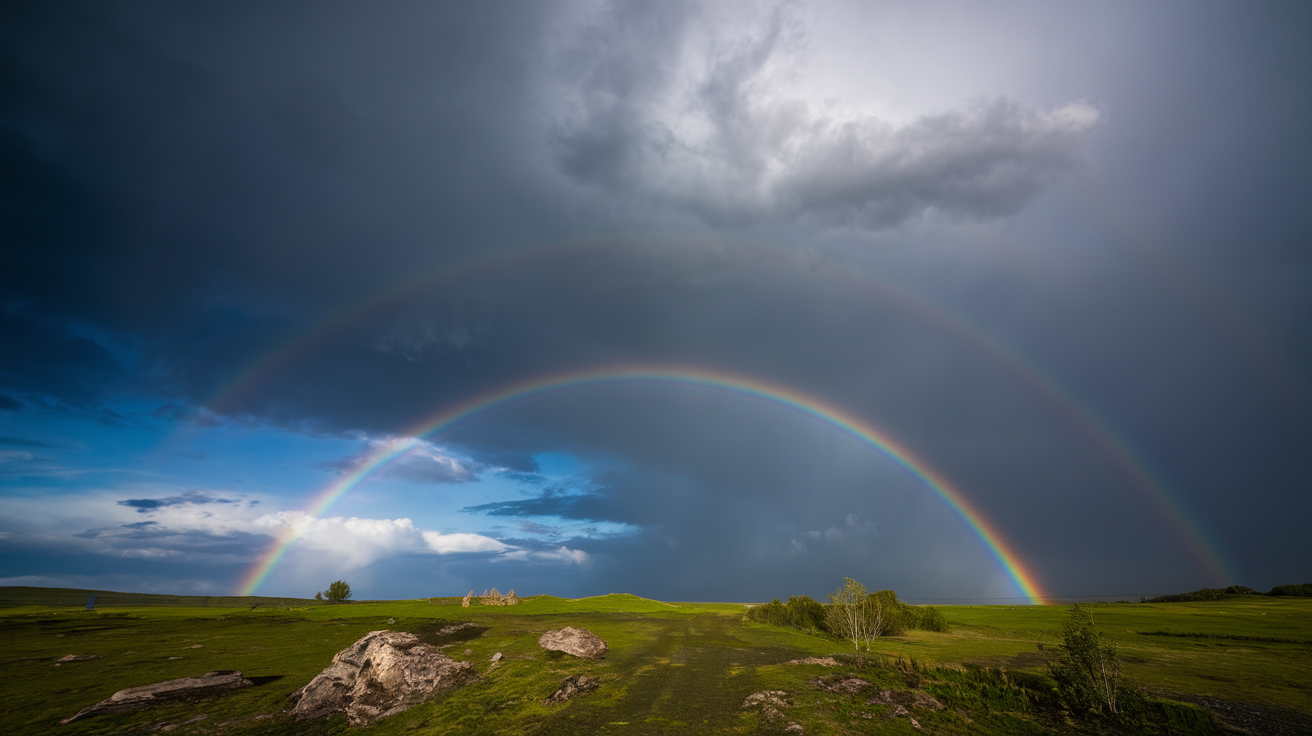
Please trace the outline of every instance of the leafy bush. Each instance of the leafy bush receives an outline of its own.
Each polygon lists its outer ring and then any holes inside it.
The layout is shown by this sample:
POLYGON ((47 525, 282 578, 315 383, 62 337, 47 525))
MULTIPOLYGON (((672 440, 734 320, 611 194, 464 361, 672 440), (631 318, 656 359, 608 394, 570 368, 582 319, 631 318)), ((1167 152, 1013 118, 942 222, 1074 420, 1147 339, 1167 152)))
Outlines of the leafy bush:
POLYGON ((1121 692, 1119 655, 1115 646, 1105 641, 1095 626, 1092 614, 1087 606, 1074 605, 1063 628, 1063 644, 1057 656, 1049 661, 1049 668, 1063 699, 1072 712, 1081 713, 1104 710, 1111 714, 1118 714, 1118 696, 1121 692))
POLYGON ((881 610, 884 623, 882 635, 899 635, 913 629, 942 632, 949 630, 946 618, 938 609, 931 606, 919 606, 911 605, 899 600, 894 590, 883 590, 870 594, 881 610))
MULTIPOLYGON (((827 606, 806 595, 791 596, 785 604, 777 598, 768 603, 751 607, 746 614, 746 620, 780 626, 786 626, 811 633, 833 634, 829 620, 827 606)), ((872 608, 877 602, 880 607, 883 621, 879 635, 899 635, 910 629, 944 632, 949 630, 947 619, 941 611, 931 606, 910 605, 900 601, 893 590, 882 590, 868 595, 872 608)))
POLYGON ((899 635, 905 632, 914 617, 909 611, 909 606, 899 600, 894 590, 880 590, 868 595, 869 606, 880 613, 881 626, 878 635, 899 635))
MULTIPOLYGON (((322 593, 324 599, 333 602, 346 602, 352 595, 350 585, 344 581, 339 580, 330 584, 327 590, 322 593)), ((317 600, 320 594, 316 594, 317 600)))
POLYGON ((946 616, 936 607, 924 605, 926 606, 908 606, 911 610, 915 612, 916 618, 913 628, 927 631, 944 632, 949 631, 949 625, 946 616))
POLYGON ((1267 595, 1273 596, 1312 597, 1312 584, 1293 584, 1274 587, 1267 595))
POLYGON ((825 606, 807 595, 789 597, 787 603, 782 603, 776 598, 772 602, 750 608, 747 613, 748 620, 780 626, 787 626, 809 632, 829 633, 825 606))

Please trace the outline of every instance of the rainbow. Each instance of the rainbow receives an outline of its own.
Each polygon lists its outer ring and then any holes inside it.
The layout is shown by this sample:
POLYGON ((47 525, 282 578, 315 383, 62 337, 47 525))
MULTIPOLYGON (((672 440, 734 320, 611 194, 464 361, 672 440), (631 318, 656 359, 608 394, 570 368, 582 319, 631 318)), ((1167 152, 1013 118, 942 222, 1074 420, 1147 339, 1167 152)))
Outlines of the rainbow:
MULTIPOLYGON (((1006 368, 1059 410, 1128 481, 1174 532, 1201 571, 1217 584, 1232 582, 1239 577, 1220 551, 1220 546, 1188 503, 1152 468, 1106 420, 1074 396, 1066 387, 987 331, 963 317, 898 286, 838 264, 825 263, 827 273, 846 278, 882 298, 929 321, 939 329, 989 355, 999 365, 1006 368)), ((584 254, 615 248, 615 244, 600 240, 568 243, 553 243, 534 248, 483 253, 412 276, 385 289, 346 304, 298 336, 257 359, 205 403, 213 412, 224 413, 242 396, 298 360, 304 359, 315 345, 355 323, 424 289, 470 278, 512 265, 573 252, 584 254)), ((754 243, 746 247, 774 250, 786 257, 798 258, 797 253, 768 244, 754 243)), ((680 244, 663 235, 659 241, 666 246, 680 244)), ((818 264, 807 261, 807 267, 814 270, 818 264)))
MULTIPOLYGON (((710 387, 780 406, 823 422, 874 447, 928 487, 958 514, 1006 573, 1020 594, 1036 603, 1046 603, 1050 597, 1041 590, 1038 580, 996 528, 954 484, 881 428, 842 409, 787 387, 746 376, 697 368, 670 366, 616 366, 562 373, 535 378, 495 390, 441 410, 414 425, 398 439, 377 446, 348 471, 313 495, 305 510, 314 517, 327 511, 337 500, 382 467, 415 446, 420 438, 439 432, 494 408, 555 392, 606 384, 644 382, 710 387)), ((241 579, 238 595, 253 595, 300 535, 297 527, 289 525, 241 579)))

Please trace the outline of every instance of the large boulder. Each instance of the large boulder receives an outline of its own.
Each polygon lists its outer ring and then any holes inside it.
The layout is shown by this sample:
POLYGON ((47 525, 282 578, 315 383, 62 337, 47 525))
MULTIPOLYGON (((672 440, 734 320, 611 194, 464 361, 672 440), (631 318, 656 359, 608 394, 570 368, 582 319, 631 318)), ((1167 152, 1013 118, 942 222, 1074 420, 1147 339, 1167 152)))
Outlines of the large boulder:
POLYGON ((605 642, 587 629, 581 629, 567 626, 562 629, 548 631, 541 636, 538 642, 540 646, 549 650, 561 651, 580 658, 594 659, 602 657, 607 650, 607 646, 605 642))
POLYGON ((228 690, 253 685, 252 681, 245 679, 240 671, 212 671, 198 677, 181 678, 118 691, 109 698, 85 709, 61 722, 68 723, 103 714, 127 712, 163 703, 209 696, 228 690))
POLYGON ((430 698, 439 690, 459 684, 472 672, 472 663, 457 661, 433 651, 412 633, 384 631, 372 631, 334 656, 332 664, 292 696, 296 703, 291 711, 297 719, 308 719, 343 711, 352 725, 367 725, 387 716, 403 711, 430 698))

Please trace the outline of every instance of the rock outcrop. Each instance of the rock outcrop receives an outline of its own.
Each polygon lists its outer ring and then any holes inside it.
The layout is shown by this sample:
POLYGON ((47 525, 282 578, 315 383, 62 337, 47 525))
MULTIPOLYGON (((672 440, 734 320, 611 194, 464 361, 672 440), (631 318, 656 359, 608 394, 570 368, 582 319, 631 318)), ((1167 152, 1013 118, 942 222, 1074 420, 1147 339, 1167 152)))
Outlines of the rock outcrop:
POLYGON ((472 672, 472 663, 453 660, 431 649, 410 632, 372 631, 333 657, 332 664, 292 696, 296 703, 291 712, 299 720, 324 716, 334 712, 344 712, 352 725, 366 725, 409 708, 430 698, 439 690, 459 684, 472 672))
POLYGON ((548 631, 541 636, 538 641, 539 645, 545 649, 563 652, 578 657, 590 659, 602 658, 608 647, 605 642, 587 629, 580 629, 566 626, 562 629, 548 631))
POLYGON ((927 693, 917 690, 882 690, 874 697, 866 701, 866 705, 888 705, 892 704, 936 711, 945 709, 942 703, 927 693))
POLYGON ((212 671, 198 677, 181 678, 118 691, 109 698, 85 709, 70 718, 64 719, 60 723, 70 723, 98 715, 132 711, 163 703, 209 696, 228 690, 253 685, 251 681, 244 678, 240 671, 212 671))
POLYGON ((822 665, 828 667, 837 667, 840 663, 831 656, 822 658, 810 657, 800 659, 790 660, 787 664, 795 664, 799 665, 812 664, 822 665))
POLYGON ((870 686, 870 682, 857 678, 839 678, 816 678, 812 682, 817 688, 833 693, 840 693, 855 694, 870 686))
POLYGON ((545 700, 546 704, 556 704, 565 702, 576 696, 588 693, 597 690, 600 686, 600 682, 595 678, 591 678, 585 675, 571 675, 565 679, 557 690, 545 700))
POLYGON ((782 710, 792 706, 787 700, 788 693, 784 691, 762 691, 748 695, 742 706, 743 709, 754 709, 759 708, 765 719, 769 722, 781 720, 785 721, 784 731, 788 733, 803 733, 803 727, 795 722, 788 720, 782 710))

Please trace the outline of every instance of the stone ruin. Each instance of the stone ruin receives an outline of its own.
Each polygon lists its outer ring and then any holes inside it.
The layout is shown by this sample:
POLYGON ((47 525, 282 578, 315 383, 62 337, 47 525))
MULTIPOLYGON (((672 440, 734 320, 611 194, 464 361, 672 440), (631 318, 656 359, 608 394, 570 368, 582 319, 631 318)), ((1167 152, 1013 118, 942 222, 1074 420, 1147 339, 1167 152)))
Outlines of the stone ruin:
POLYGON ((513 589, 508 594, 503 595, 494 587, 489 591, 485 590, 482 596, 476 597, 472 589, 462 600, 462 607, 468 607, 472 604, 499 606, 517 605, 519 601, 513 589))

